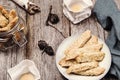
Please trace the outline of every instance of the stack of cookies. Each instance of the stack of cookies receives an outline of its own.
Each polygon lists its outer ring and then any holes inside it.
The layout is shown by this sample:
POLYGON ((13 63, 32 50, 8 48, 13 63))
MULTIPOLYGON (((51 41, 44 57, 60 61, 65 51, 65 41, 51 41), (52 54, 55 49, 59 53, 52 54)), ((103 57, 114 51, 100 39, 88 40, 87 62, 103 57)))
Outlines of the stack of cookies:
POLYGON ((104 59, 105 55, 105 53, 100 50, 103 48, 103 44, 99 43, 98 38, 99 37, 97 37, 93 35, 92 35, 90 30, 88 30, 84 32, 79 36, 78 37, 73 43, 72 42, 65 51, 65 53, 64 51, 65 56, 59 63, 62 67, 67 68, 67 71, 65 71, 69 74, 73 74, 71 73, 84 76, 97 76, 103 74, 105 70, 104 68, 99 66, 99 62, 100 62, 104 59))
POLYGON ((18 17, 16 11, 13 9, 9 11, 4 8, 1 6, 0 7, 0 32, 6 32, 10 30, 16 25, 18 21, 18 17))

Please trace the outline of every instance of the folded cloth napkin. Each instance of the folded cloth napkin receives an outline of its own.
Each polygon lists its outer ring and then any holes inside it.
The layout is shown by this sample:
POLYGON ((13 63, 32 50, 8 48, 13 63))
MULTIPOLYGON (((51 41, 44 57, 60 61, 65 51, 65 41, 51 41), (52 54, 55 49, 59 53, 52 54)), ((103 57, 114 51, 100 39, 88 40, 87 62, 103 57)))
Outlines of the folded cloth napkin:
POLYGON ((111 74, 117 77, 118 79, 119 80, 120 80, 120 12, 117 7, 117 6, 113 0, 97 0, 93 10, 93 12, 97 18, 98 20, 98 21, 105 30, 109 30, 110 32, 106 41, 107 44, 110 49, 112 56, 112 63, 111 68, 109 72, 111 74))

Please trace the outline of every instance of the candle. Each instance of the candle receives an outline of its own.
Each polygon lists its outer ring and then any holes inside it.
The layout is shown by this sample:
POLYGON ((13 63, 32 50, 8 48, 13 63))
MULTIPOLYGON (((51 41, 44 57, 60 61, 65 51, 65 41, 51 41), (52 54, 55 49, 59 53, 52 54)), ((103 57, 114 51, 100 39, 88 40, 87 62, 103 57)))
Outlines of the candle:
POLYGON ((83 5, 82 7, 81 3, 74 3, 69 6, 71 10, 71 11, 75 12, 79 12, 83 10, 83 5))
POLYGON ((20 78, 20 80, 35 80, 33 75, 30 73, 27 73, 23 74, 20 78))

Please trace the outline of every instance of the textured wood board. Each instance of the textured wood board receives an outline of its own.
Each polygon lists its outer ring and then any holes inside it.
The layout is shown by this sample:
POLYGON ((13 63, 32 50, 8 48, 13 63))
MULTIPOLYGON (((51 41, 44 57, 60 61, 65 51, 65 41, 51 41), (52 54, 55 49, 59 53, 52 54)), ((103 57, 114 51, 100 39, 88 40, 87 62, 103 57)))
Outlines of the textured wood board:
MULTIPOLYGON (((57 49, 57 48, 61 42, 65 39, 60 33, 53 28, 49 26, 45 26, 45 22, 47 18, 49 10, 50 5, 54 6, 53 7, 53 13, 57 13, 60 18, 60 23, 58 23, 55 27, 64 34, 65 37, 70 37, 68 36, 73 35, 78 32, 82 33, 84 31, 88 29, 90 29, 94 35, 98 36, 99 37, 103 40, 104 40, 108 37, 107 36, 108 33, 102 29, 102 28, 94 16, 91 16, 90 18, 83 21, 80 24, 74 25, 63 15, 62 8, 62 0, 31 0, 34 2, 38 5, 39 5, 41 9, 41 13, 35 14, 37 15, 32 16, 28 14, 23 10, 21 9, 9 0, 1 0, 0 3, 0 4, 4 4, 9 6, 18 10, 19 13, 25 21, 27 25, 28 31, 27 37, 28 41, 28 43, 22 48, 18 48, 16 47, 12 49, 5 52, 0 52, 0 80, 10 80, 10 79, 7 73, 7 70, 12 67, 19 63, 21 61, 25 59, 29 59, 34 61, 39 70, 41 77, 41 79, 39 80, 66 80, 59 72, 56 67, 55 62, 55 56, 49 56, 46 54, 40 54, 43 52, 39 50, 38 45, 38 41, 40 40, 44 40, 48 42, 54 49, 55 53, 57 49)), ((116 80, 113 78, 105 78, 102 80, 116 80)), ((120 1, 118 0, 116 0, 118 4, 118 8, 120 5, 120 1)))

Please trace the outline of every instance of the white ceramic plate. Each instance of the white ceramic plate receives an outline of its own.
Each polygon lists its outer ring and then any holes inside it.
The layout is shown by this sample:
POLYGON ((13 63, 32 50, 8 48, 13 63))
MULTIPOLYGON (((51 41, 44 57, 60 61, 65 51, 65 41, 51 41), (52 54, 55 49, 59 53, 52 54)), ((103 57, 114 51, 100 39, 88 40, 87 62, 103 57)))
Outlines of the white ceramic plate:
POLYGON ((61 59, 65 56, 64 53, 65 50, 71 43, 72 42, 76 39, 77 36, 75 35, 76 36, 72 36, 68 38, 67 38, 62 42, 58 48, 57 52, 56 53, 56 64, 58 69, 63 76, 70 80, 99 80, 105 76, 109 70, 111 65, 111 56, 110 51, 106 44, 105 45, 105 41, 104 43, 101 39, 98 40, 100 44, 101 42, 103 45, 102 51, 105 53, 105 57, 102 62, 99 63, 100 66, 105 68, 105 72, 102 74, 98 76, 83 76, 71 74, 67 74, 66 71, 66 69, 61 67, 59 64, 58 64, 61 59))

